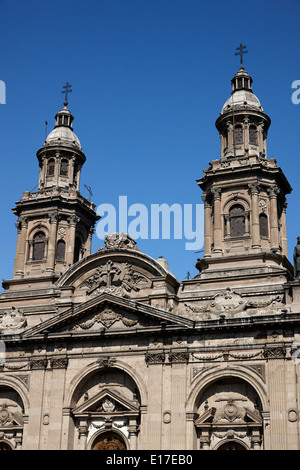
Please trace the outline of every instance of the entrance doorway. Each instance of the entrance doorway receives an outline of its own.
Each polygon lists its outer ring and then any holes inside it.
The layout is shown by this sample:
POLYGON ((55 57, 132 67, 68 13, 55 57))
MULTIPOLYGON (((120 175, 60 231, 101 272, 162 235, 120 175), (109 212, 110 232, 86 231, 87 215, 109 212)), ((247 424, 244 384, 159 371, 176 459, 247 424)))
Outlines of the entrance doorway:
POLYGON ((120 435, 114 432, 107 432, 100 434, 93 444, 92 449, 93 450, 126 450, 126 446, 124 441, 120 435))
POLYGON ((217 450, 246 450, 246 448, 241 444, 237 442, 233 441, 228 441, 220 446, 217 450))

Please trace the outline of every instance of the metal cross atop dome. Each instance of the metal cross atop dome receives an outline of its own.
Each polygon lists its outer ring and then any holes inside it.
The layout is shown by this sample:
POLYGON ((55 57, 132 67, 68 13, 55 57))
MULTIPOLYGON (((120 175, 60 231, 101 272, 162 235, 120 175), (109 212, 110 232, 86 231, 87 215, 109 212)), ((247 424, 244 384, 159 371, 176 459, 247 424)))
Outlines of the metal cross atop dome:
POLYGON ((68 93, 72 92, 73 91, 69 88, 71 88, 71 83, 70 85, 67 81, 66 83, 67 84, 63 86, 64 90, 60 93, 64 93, 65 94, 65 98, 64 105, 67 106, 68 102, 68 93))
POLYGON ((248 52, 247 50, 243 50, 247 47, 244 45, 243 46, 241 42, 238 48, 235 49, 240 52, 236 52, 235 55, 240 55, 240 62, 242 66, 243 63, 243 54, 249 53, 248 52))

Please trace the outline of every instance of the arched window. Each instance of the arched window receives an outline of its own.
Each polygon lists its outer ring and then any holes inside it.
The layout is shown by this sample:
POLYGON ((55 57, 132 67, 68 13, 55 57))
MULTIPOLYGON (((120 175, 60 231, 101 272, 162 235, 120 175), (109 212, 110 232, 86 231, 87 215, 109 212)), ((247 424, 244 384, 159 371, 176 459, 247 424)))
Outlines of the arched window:
POLYGON ((60 170, 60 175, 63 176, 67 176, 68 174, 68 160, 64 159, 61 161, 60 170))
POLYGON ((236 125, 234 129, 234 140, 235 144, 243 143, 243 129, 241 125, 236 125))
POLYGON ((268 218, 266 214, 262 213, 259 215, 259 219, 260 235, 262 237, 268 237, 268 218))
POLYGON ((54 175, 55 165, 55 161, 54 159, 50 159, 48 162, 47 169, 47 176, 52 176, 54 175))
POLYGON ((253 145, 257 145, 256 128, 255 126, 251 125, 249 129, 249 143, 253 145))
POLYGON ((45 255, 45 234, 42 232, 38 232, 34 235, 33 240, 33 252, 32 259, 36 261, 44 259, 45 255))
POLYGON ((244 209, 242 205, 237 204, 233 206, 232 206, 229 212, 230 228, 230 236, 235 237, 243 236, 245 233, 245 218, 244 209))
POLYGON ((59 261, 64 261, 65 259, 65 242, 62 240, 58 240, 56 248, 56 260, 59 261))

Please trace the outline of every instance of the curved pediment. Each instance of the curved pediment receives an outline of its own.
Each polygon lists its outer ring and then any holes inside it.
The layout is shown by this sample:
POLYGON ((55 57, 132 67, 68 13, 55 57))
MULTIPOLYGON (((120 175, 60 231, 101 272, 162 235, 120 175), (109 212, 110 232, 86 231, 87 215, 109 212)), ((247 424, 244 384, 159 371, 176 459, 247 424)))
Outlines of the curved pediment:
POLYGON ((147 295, 147 291, 153 287, 153 280, 160 279, 171 290, 175 291, 179 283, 175 277, 157 261, 137 249, 134 243, 127 244, 114 244, 110 241, 104 248, 100 248, 97 252, 72 265, 57 281, 57 287, 69 286, 73 287, 88 299, 93 297, 102 293, 109 293, 120 296, 129 297, 137 297, 147 295))

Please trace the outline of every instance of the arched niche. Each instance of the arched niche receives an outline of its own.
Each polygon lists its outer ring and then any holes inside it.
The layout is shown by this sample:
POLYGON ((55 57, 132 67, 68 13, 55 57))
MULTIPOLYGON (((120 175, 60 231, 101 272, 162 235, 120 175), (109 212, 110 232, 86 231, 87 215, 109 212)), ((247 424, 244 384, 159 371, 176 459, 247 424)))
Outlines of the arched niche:
POLYGON ((23 436, 24 423, 25 407, 21 396, 16 389, 4 383, 0 383, 0 450, 11 450, 21 448, 23 436))
POLYGON ((195 409, 196 415, 195 424, 197 436, 197 447, 204 450, 219 449, 233 446, 235 441, 236 451, 240 444, 246 449, 260 449, 263 441, 263 404, 257 391, 246 379, 233 375, 221 376, 209 382, 201 389, 196 397, 195 404, 195 409))
MULTIPOLYGON (((73 390, 70 396, 70 405, 72 420, 73 420, 74 448, 83 450, 93 448, 93 442, 98 434, 105 431, 113 433, 118 431, 120 436, 124 436, 126 443, 126 447, 134 451, 137 447, 137 440, 140 421, 140 409, 146 392, 138 385, 140 380, 135 380, 134 374, 129 373, 126 369, 126 366, 122 367, 118 363, 115 367, 114 359, 105 359, 97 363, 92 364, 85 372, 77 376, 73 381, 73 390)), ((104 445, 103 441, 99 446, 104 445)))

